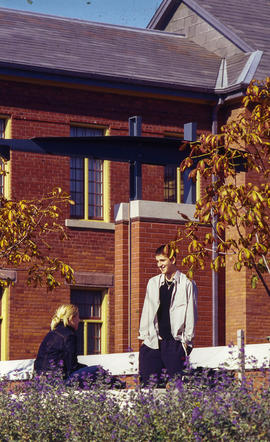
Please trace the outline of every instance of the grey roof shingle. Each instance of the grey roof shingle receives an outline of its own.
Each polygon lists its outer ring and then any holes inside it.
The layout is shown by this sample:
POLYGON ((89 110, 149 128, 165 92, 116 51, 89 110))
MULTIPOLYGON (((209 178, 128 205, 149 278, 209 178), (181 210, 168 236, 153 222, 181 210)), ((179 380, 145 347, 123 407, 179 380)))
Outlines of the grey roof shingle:
POLYGON ((213 90, 215 84, 220 63, 220 58, 216 55, 191 42, 179 35, 162 32, 95 23, 74 19, 62 18, 0 8, 0 66, 16 66, 26 69, 52 71, 77 76, 108 79, 116 81, 124 81, 178 88, 182 87, 209 90, 213 90))
POLYGON ((250 46, 255 50, 262 50, 264 53, 258 68, 255 74, 256 78, 261 80, 270 75, 270 0, 258 0, 254 1, 248 0, 200 0, 198 3, 210 13, 230 29, 250 46))
MULTIPOLYGON (((163 0, 148 26, 151 29, 164 29, 177 8, 183 3, 195 12, 214 28, 230 40, 245 54, 254 51, 263 51, 263 57, 254 57, 259 64, 257 67, 255 63, 253 67, 258 68, 253 73, 255 78, 261 80, 270 75, 270 0, 225 0, 163 0)), ((237 76, 240 78, 242 74, 237 70, 237 66, 233 57, 232 60, 228 59, 231 71, 228 75, 233 82, 237 76)), ((238 58, 238 69, 243 64, 245 57, 238 58)))

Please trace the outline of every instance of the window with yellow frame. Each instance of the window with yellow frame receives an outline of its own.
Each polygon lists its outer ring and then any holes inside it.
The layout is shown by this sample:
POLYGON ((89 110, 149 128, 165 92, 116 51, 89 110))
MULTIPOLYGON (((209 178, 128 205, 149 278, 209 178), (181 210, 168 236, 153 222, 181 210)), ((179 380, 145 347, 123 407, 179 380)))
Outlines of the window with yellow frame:
POLYGON ((71 289, 71 303, 77 305, 79 310, 80 321, 77 334, 78 354, 83 355, 100 354, 107 353, 107 313, 108 295, 106 291, 99 289, 83 289, 78 288, 74 289, 71 289))
MULTIPOLYGON (((103 161, 98 159, 79 157, 72 157, 70 160, 70 186, 71 196, 75 204, 71 206, 70 218, 85 219, 83 220, 109 221, 109 204, 108 200, 109 174, 109 161, 103 161)), ((105 128, 92 126, 88 127, 75 125, 70 127, 70 136, 80 137, 83 136, 102 136, 108 133, 105 128)))
MULTIPOLYGON (((195 204, 200 194, 200 182, 198 174, 195 182, 189 178, 189 174, 192 169, 187 169, 181 173, 179 167, 172 165, 165 165, 164 168, 164 201, 169 202, 174 202, 188 204, 195 204)), ((166 133, 165 136, 167 138, 177 138, 181 139, 183 137, 179 134, 173 133, 166 133)))

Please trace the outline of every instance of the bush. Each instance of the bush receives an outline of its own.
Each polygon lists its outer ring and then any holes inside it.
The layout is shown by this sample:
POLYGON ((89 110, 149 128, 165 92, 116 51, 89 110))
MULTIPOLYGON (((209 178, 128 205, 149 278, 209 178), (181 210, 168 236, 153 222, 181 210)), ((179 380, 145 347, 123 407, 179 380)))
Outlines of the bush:
POLYGON ((241 384, 226 371, 193 370, 186 373, 183 381, 178 379, 168 384, 166 389, 159 389, 154 386, 142 390, 138 384, 135 389, 118 391, 111 389, 111 381, 103 376, 94 384, 86 379, 83 391, 76 385, 67 386, 56 373, 47 378, 37 377, 12 387, 8 381, 2 380, 0 384, 0 441, 92 441, 149 441, 266 441, 270 440, 269 408, 270 404, 270 393, 267 371, 266 383, 255 390, 251 381, 244 379, 241 384))

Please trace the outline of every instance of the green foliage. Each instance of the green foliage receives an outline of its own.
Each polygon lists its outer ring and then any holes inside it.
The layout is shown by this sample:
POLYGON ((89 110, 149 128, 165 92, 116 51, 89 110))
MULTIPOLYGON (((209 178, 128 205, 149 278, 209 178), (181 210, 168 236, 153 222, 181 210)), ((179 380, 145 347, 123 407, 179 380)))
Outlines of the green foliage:
POLYGON ((226 256, 230 255, 234 260, 234 269, 239 272, 244 268, 252 269, 256 274, 252 276, 252 284, 254 288, 259 278, 270 296, 270 291, 263 277, 263 273, 270 273, 269 267, 270 235, 270 187, 269 183, 270 169, 270 77, 263 82, 252 81, 242 102, 243 108, 236 118, 221 128, 221 133, 216 135, 201 135, 199 142, 192 143, 190 154, 181 165, 182 171, 193 164, 194 168, 190 175, 194 179, 198 172, 206 184, 204 192, 196 205, 195 217, 197 222, 188 221, 185 228, 170 244, 177 244, 184 238, 188 238, 189 242, 188 255, 183 260, 183 264, 188 266, 188 274, 191 278, 196 268, 204 268, 206 260, 210 259, 212 269, 217 271, 226 264, 226 256), (238 180, 239 170, 244 168, 249 177, 244 184, 238 180), (211 226, 213 230, 201 237, 199 225, 211 226), (212 260, 212 247, 217 242, 217 257, 212 260))
MULTIPOLYGON (((46 285, 50 291, 60 284, 56 277, 61 275, 68 283, 73 281, 73 271, 71 267, 58 258, 50 255, 51 251, 51 247, 49 242, 52 238, 56 238, 62 241, 67 238, 64 228, 59 220, 61 211, 60 207, 72 203, 68 195, 63 192, 61 188, 56 188, 50 193, 38 199, 30 200, 13 201, 0 196, 0 263, 1 269, 6 268, 16 268, 21 267, 27 272, 28 276, 27 282, 35 286, 40 285, 46 285)), ((10 284, 10 280, 0 279, 0 285, 6 287, 10 284)))

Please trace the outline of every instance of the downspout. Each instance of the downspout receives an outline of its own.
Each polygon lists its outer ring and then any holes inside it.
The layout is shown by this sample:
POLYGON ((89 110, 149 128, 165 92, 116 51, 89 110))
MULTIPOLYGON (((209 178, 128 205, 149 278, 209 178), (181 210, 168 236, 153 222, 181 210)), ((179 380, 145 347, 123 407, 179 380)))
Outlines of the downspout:
MULTIPOLYGON (((212 346, 218 346, 218 302, 218 273, 212 269, 212 346)), ((213 110, 212 117, 212 134, 214 135, 218 133, 218 112, 221 106, 223 105, 224 101, 221 97, 219 99, 213 110)), ((212 249, 212 260, 216 259, 218 255, 217 250, 217 243, 218 241, 216 229, 217 221, 217 216, 212 213, 212 234, 214 239, 212 249)), ((212 183, 216 182, 216 176, 212 174, 212 183)))
MULTIPOLYGON (((133 200, 142 199, 141 166, 141 162, 135 161, 130 164, 130 196, 128 208, 128 352, 132 351, 132 264, 132 241, 131 208, 131 201, 133 200)), ((133 116, 135 117, 130 117, 128 121, 129 125, 129 136, 135 136, 140 137, 142 133, 142 120, 141 116, 133 116)))

